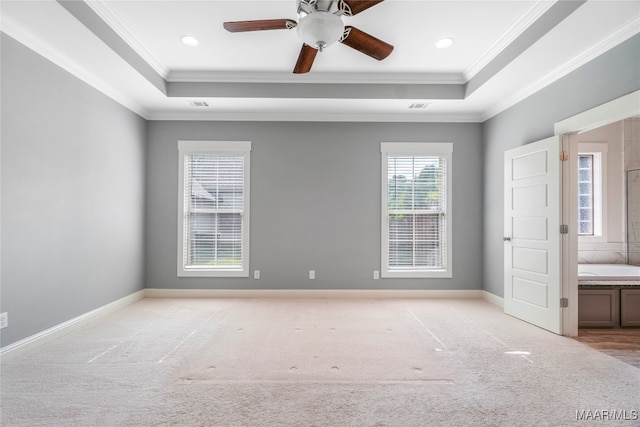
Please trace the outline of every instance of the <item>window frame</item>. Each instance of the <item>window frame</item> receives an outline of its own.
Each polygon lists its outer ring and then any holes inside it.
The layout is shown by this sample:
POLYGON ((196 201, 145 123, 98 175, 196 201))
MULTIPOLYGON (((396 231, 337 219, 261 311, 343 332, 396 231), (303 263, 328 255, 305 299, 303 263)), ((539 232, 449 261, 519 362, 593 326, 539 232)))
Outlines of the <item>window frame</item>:
POLYGON ((452 168, 453 144, 448 142, 381 142, 382 177, 381 182, 381 239, 382 243, 381 264, 381 278, 452 278, 452 249, 453 245, 452 238, 452 185, 453 177, 452 168), (419 157, 425 157, 440 156, 445 158, 445 190, 446 204, 444 214, 446 221, 444 237, 445 249, 444 253, 445 259, 445 268, 418 268, 394 269, 389 266, 389 223, 388 218, 389 214, 388 205, 388 158, 395 155, 419 157))
POLYGON ((595 165, 597 161, 595 153, 578 153, 578 209, 578 236, 594 236, 598 235, 596 228, 597 221, 596 216, 596 170, 595 165), (582 159, 589 159, 590 164, 587 169, 582 167, 582 159), (590 190, 582 194, 582 184, 590 184, 590 190), (583 223, 590 225, 590 232, 582 232, 582 227, 583 223), (590 215, 589 219, 582 219, 582 214, 583 210, 589 211, 590 215), (589 206, 583 206, 582 201, 583 196, 589 198, 589 206), (589 174, 588 180, 583 180, 581 177, 583 171, 587 171, 589 174))
MULTIPOLYGON (((593 225, 593 235, 581 235, 577 229, 579 241, 584 243, 593 242, 607 242, 607 211, 606 207, 607 193, 607 161, 608 144, 605 142, 582 142, 578 144, 578 149, 577 160, 582 155, 588 155, 593 156, 593 163, 592 167, 593 179, 592 187, 593 207, 593 215, 592 219, 593 225)), ((576 176, 576 182, 580 178, 576 176)), ((578 210, 580 205, 577 201, 578 210)), ((577 165, 577 171, 580 169, 577 165)), ((577 219, 579 220, 579 213, 577 219)))
POLYGON ((250 163, 251 141, 209 141, 179 140, 178 145, 179 158, 178 201, 178 230, 177 253, 177 277, 249 277, 250 207, 250 163), (237 154, 242 156, 244 160, 243 173, 243 206, 241 214, 242 222, 241 253, 242 263, 240 269, 221 266, 206 267, 202 266, 185 266, 186 255, 185 251, 190 242, 186 217, 188 202, 185 198, 185 156, 195 154, 237 154))

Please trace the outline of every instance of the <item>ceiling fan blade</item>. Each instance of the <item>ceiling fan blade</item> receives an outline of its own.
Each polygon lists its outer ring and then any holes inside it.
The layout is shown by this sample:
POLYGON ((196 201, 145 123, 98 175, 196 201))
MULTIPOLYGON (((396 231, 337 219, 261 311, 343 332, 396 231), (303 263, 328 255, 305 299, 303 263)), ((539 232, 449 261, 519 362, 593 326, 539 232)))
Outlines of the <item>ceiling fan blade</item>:
POLYGON ((302 48, 299 55, 298 59, 294 68, 293 73, 298 74, 308 73, 311 69, 315 58, 317 54, 318 50, 305 44, 303 44, 302 48))
POLYGON ((230 32, 240 32, 257 31, 268 30, 291 29, 297 26, 297 22, 289 19, 272 19, 270 20, 254 20, 244 21, 224 22, 223 25, 226 30, 230 32))
POLYGON ((380 3, 385 0, 341 0, 346 5, 348 10, 350 10, 352 16, 357 14, 380 3))
POLYGON ((364 32, 352 26, 347 26, 345 29, 347 36, 340 42, 378 60, 383 60, 393 51, 394 47, 391 45, 364 32))

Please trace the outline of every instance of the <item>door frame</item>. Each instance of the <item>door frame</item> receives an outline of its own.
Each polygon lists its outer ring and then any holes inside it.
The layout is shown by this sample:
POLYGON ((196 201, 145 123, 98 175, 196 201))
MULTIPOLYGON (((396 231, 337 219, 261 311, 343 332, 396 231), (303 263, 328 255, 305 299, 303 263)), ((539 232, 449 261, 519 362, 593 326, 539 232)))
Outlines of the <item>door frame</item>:
MULTIPOLYGON (((577 179, 573 179, 576 173, 576 168, 571 166, 563 168, 562 175, 562 212, 561 216, 564 224, 568 224, 569 228, 568 239, 562 239, 562 278, 561 295, 569 301, 568 307, 563 310, 562 317, 562 335, 569 336, 578 336, 578 275, 577 271, 578 259, 578 238, 576 229, 577 219, 577 179)), ((569 153, 569 161, 574 163, 577 155, 577 147, 573 147, 569 139, 570 135, 587 131, 635 116, 640 115, 640 90, 626 95, 555 123, 554 128, 554 135, 561 135, 561 148, 569 153)))

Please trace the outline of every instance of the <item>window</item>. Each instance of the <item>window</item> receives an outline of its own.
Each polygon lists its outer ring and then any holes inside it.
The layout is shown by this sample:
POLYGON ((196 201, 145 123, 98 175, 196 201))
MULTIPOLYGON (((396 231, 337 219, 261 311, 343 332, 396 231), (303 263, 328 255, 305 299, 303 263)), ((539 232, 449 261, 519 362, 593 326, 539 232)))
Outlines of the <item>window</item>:
POLYGON ((578 159, 578 227, 579 229, 578 234, 582 236, 586 235, 591 237, 594 233, 594 182, 593 169, 594 158, 594 154, 579 154, 578 159))
POLYGON ((606 165, 607 143, 580 143, 578 150, 578 203, 578 235, 580 240, 598 242, 606 238, 606 212, 602 201, 606 199, 606 165))
POLYGON ((191 141, 179 141, 180 162, 179 173, 179 215, 178 276, 239 277, 249 277, 248 253, 249 229, 249 158, 251 146, 249 142, 191 141))
POLYGON ((382 157, 382 277, 452 277, 451 258, 451 171, 452 143, 381 143, 382 157))

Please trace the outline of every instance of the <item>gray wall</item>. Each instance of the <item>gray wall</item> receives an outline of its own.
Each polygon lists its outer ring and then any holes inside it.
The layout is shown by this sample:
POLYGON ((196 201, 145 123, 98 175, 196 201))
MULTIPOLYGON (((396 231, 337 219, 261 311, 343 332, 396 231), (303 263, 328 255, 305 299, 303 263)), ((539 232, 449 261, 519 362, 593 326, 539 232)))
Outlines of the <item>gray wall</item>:
POLYGON ((553 134, 553 123, 640 88, 640 35, 626 42, 483 124, 156 122, 147 122, 10 38, 2 34, 2 107, 0 311, 9 313, 9 326, 0 332, 2 347, 149 286, 155 288, 267 289, 482 289, 502 296, 502 195, 503 151, 553 134), (176 274, 178 155, 178 139, 253 140, 251 175, 251 270, 261 269, 262 279, 178 278, 176 274), (372 270, 380 270, 380 141, 454 142, 453 167, 453 279, 372 279, 372 270), (306 278, 309 268, 318 272, 315 282, 306 278))
POLYGON ((496 295, 503 296, 503 170, 504 151, 554 135, 554 123, 627 94, 640 89, 640 36, 637 35, 554 83, 484 123, 483 129, 484 153, 484 232, 483 240, 484 248, 484 289, 496 295))
POLYGON ((481 289, 482 163, 481 124, 387 124, 373 123, 149 122, 148 131, 146 284, 148 288, 281 289, 481 289), (252 140, 251 167, 251 217, 250 270, 261 270, 261 280, 238 278, 177 278, 178 159, 177 142, 181 139, 206 140, 252 140), (381 246, 381 162, 380 145, 382 141, 453 142, 453 279, 373 279, 373 270, 380 270, 381 246), (308 280, 309 269, 316 270, 316 280, 308 280))
POLYGON ((9 37, 2 34, 2 64, 1 87, 2 98, 1 125, 1 291, 0 310, 9 314, 9 326, 0 332, 1 345, 5 346, 128 295, 143 288, 145 142, 146 124, 144 120, 9 37))

